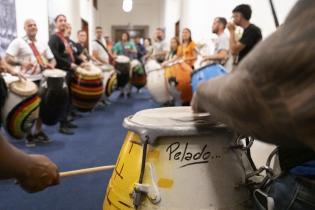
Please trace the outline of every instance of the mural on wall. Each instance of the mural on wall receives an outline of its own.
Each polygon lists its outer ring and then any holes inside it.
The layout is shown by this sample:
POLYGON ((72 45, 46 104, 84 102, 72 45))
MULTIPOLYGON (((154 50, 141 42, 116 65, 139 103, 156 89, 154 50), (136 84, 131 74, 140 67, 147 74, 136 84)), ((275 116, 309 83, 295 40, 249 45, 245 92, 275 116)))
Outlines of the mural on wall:
POLYGON ((0 55, 3 56, 8 46, 13 39, 17 37, 16 24, 16 15, 15 0, 0 0, 0 55))

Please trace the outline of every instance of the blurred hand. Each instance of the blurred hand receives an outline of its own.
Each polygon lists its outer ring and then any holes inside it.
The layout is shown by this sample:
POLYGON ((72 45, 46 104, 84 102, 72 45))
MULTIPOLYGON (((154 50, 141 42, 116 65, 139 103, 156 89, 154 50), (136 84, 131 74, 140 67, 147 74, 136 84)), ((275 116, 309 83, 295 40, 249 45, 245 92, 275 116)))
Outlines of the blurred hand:
POLYGON ((41 155, 29 155, 29 163, 27 167, 26 174, 22 177, 18 178, 18 182, 23 189, 29 192, 37 192, 43 190, 48 187, 51 186, 59 184, 59 175, 57 166, 52 162, 45 156, 41 155))
POLYGON ((227 28, 230 32, 234 32, 236 29, 236 27, 234 23, 232 22, 230 22, 227 24, 227 28))
POLYGON ((54 69, 55 67, 55 66, 49 63, 48 63, 43 67, 46 69, 54 69))
POLYGON ((78 67, 76 64, 72 63, 71 64, 71 69, 74 70, 78 67))
POLYGON ((34 68, 36 65, 34 65, 34 64, 31 60, 31 58, 29 58, 29 59, 22 62, 21 67, 23 69, 26 71, 27 71, 34 68))
POLYGON ((201 113, 206 111, 202 109, 198 106, 200 105, 198 102, 199 99, 196 93, 196 91, 193 95, 191 102, 191 107, 193 111, 193 112, 197 113, 201 113))

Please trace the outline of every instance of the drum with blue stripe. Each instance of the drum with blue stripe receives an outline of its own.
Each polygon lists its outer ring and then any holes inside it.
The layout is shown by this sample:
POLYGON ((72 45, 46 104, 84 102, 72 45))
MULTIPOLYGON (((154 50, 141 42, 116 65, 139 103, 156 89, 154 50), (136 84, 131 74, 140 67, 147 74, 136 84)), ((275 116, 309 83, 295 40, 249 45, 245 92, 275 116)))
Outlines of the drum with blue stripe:
POLYGON ((223 76, 227 74, 227 70, 221 65, 217 64, 209 64, 193 72, 191 82, 192 88, 194 93, 197 89, 199 84, 200 84, 205 81, 210 80, 218 76, 223 76))

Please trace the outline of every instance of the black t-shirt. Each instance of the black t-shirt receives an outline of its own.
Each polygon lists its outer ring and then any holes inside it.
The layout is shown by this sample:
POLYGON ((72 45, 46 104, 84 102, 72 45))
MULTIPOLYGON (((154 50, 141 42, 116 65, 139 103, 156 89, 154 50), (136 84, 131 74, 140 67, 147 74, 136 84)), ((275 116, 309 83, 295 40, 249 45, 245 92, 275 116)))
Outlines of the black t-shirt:
POLYGON ((241 43, 245 45, 245 48, 241 51, 239 52, 238 61, 240 62, 253 48, 262 38, 262 34, 260 28, 253 24, 250 24, 244 31, 241 39, 240 40, 241 43))

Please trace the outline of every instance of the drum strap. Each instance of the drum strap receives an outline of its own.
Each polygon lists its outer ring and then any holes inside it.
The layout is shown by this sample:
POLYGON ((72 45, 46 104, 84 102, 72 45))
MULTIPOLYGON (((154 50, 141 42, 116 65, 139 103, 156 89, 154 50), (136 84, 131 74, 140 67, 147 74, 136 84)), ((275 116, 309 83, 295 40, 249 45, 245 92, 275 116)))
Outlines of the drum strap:
MULTIPOLYGON (((27 36, 25 36, 24 39, 27 44, 28 44, 32 51, 35 57, 38 64, 39 64, 41 68, 42 70, 45 65, 45 63, 35 44, 33 41, 29 40, 27 36)), ((33 74, 35 73, 35 69, 32 73, 33 74)))
POLYGON ((109 57, 109 63, 113 65, 114 63, 114 59, 110 52, 109 51, 99 40, 95 40, 95 42, 97 42, 105 51, 108 55, 109 57))
POLYGON ((72 62, 76 61, 75 60, 73 53, 72 47, 71 46, 69 42, 64 36, 62 33, 56 33, 56 34, 62 41, 64 43, 67 54, 69 54, 70 57, 72 62))

